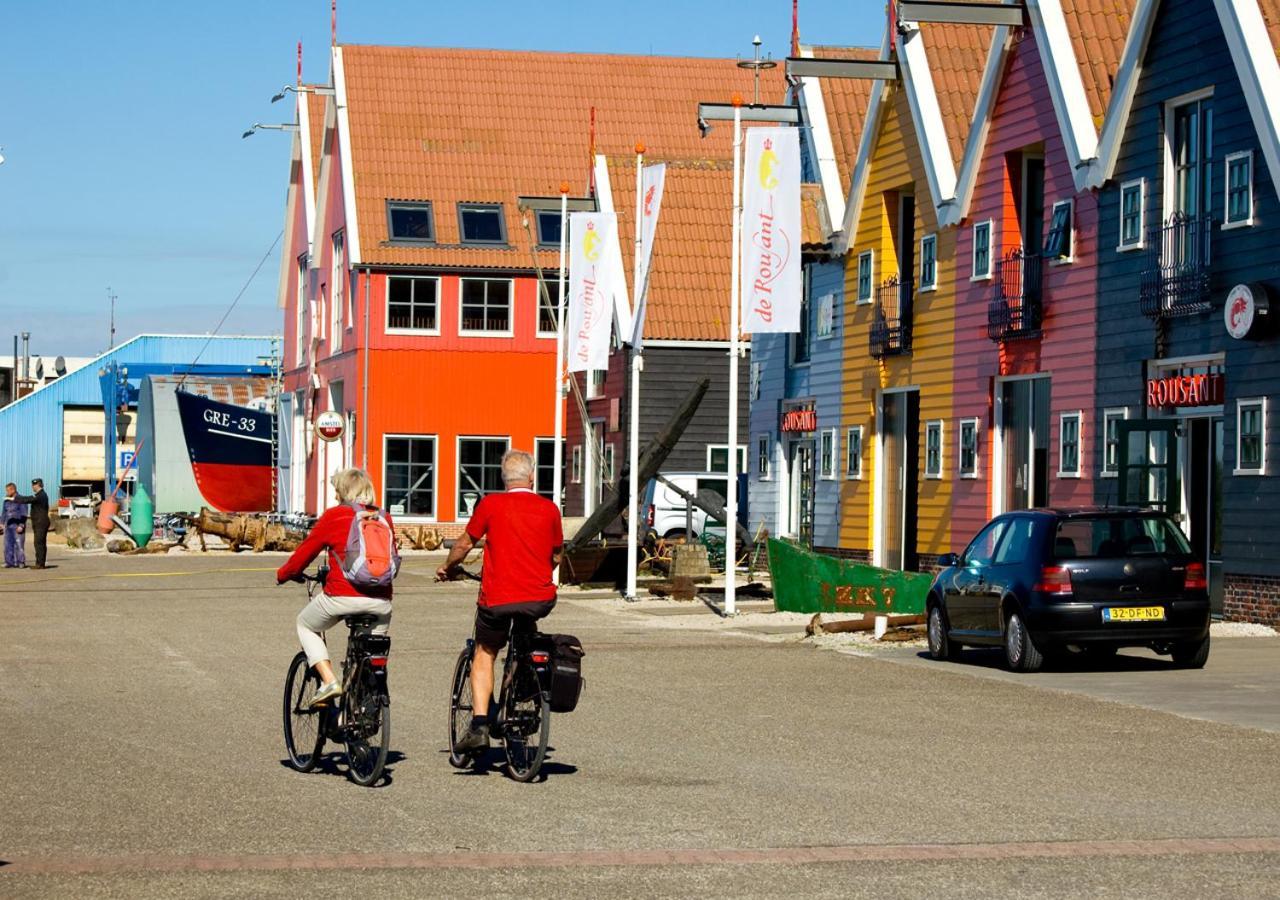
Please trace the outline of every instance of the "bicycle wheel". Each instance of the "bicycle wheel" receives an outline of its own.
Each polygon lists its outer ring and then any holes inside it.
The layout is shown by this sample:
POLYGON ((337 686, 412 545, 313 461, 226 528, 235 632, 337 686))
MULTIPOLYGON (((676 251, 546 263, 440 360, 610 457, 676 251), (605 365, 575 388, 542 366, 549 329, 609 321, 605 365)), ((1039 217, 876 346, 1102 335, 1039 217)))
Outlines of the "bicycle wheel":
POLYGON ((390 723, 389 706, 384 703, 384 698, 366 663, 361 662, 357 677, 352 679, 352 688, 344 697, 344 718, 349 778, 359 785, 370 786, 379 780, 383 772, 389 747, 390 723))
POLYGON ((312 698, 320 686, 320 679, 308 665, 306 655, 300 652, 294 658, 289 668, 285 683, 283 703, 283 724, 286 749, 290 766, 300 772, 308 772, 316 767, 325 740, 322 725, 323 711, 309 707, 312 698))
POLYGON ((505 698, 502 734, 509 772, 512 778, 526 783, 536 777, 544 760, 549 739, 550 711, 549 704, 533 671, 526 665, 517 662, 518 667, 505 698))
POLYGON ((476 756, 472 754, 457 755, 453 749, 459 738, 468 730, 473 710, 473 702, 470 675, 473 654, 470 648, 463 650, 459 655, 453 676, 450 702, 448 732, 449 762, 454 768, 465 768, 471 764, 476 756))

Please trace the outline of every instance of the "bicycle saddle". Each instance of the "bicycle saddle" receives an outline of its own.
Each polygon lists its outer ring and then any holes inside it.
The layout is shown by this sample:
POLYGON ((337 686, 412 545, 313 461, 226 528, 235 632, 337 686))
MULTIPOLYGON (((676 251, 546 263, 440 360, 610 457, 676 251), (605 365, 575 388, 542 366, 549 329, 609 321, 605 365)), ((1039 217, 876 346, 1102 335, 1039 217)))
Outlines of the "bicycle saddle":
POLYGON ((363 614, 343 616, 349 628, 353 631, 366 631, 373 628, 377 623, 377 617, 372 615, 363 614))

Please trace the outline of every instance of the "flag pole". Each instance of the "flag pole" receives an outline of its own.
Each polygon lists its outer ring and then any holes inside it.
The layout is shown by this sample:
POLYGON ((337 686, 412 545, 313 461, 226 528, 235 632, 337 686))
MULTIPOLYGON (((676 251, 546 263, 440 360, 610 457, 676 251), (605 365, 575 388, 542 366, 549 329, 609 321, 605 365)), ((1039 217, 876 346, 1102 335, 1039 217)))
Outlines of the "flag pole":
POLYGON ((724 612, 726 616, 736 614, 736 550, 737 488, 738 376, 740 345, 740 309, 741 179, 741 146, 742 140, 741 117, 742 96, 734 93, 732 100, 734 110, 733 159, 733 209, 732 230, 730 335, 727 486, 725 536, 725 579, 724 612))
MULTIPOLYGON (((626 600, 631 601, 637 600, 639 555, 638 551, 640 503, 639 492, 639 412, 640 374, 643 368, 642 350, 633 343, 630 360, 630 402, 628 448, 629 462, 629 494, 626 600)), ((636 143, 636 204, 633 279, 634 288, 633 309, 635 314, 639 315, 645 277, 641 272, 643 224, 643 160, 645 149, 643 143, 636 143)), ((633 340, 640 337, 633 333, 633 340)))
POLYGON ((566 280, 565 259, 567 235, 567 202, 570 185, 566 182, 560 184, 561 197, 559 263, 559 286, 556 316, 556 356, 554 381, 555 389, 553 468, 553 499, 558 509, 563 511, 562 497, 563 481, 563 446, 565 383, 564 377, 565 361, 566 309, 566 280))

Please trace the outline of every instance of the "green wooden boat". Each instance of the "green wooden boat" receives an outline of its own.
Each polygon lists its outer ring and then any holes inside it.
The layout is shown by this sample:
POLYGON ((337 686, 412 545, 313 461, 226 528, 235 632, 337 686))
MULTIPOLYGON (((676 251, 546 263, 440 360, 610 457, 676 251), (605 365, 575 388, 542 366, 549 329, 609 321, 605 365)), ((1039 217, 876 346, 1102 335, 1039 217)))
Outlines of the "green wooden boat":
POLYGON ((807 613, 847 613, 923 615, 932 575, 890 570, 812 552, 792 543, 770 538, 768 542, 768 555, 776 610, 807 613))

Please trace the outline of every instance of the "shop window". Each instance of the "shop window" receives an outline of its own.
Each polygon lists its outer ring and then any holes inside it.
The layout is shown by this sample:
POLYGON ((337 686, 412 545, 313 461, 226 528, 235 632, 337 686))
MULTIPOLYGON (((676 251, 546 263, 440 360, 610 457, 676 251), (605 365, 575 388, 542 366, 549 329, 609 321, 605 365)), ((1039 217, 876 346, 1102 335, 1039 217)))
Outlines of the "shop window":
POLYGON ((481 335, 486 334, 509 336, 511 332, 511 307, 512 281, 505 279, 484 279, 464 278, 459 280, 461 285, 461 334, 481 335))
POLYGON ((828 480, 834 480, 837 476, 838 459, 837 444, 837 429, 832 428, 821 431, 819 445, 819 464, 821 478, 828 480))
MULTIPOLYGON (((555 440, 551 438, 537 438, 535 442, 535 492, 553 502, 558 502, 558 498, 554 496, 555 470, 555 440)), ((561 443, 563 449, 564 443, 562 438, 561 443)))
POLYGON ((439 279, 432 277, 410 277, 392 276, 387 278, 387 332, 413 332, 438 334, 438 307, 439 279))
POLYGON ((384 457, 383 480, 384 490, 383 507, 394 516, 412 516, 432 518, 436 515, 435 499, 436 479, 436 440, 434 436, 387 435, 384 439, 384 457))
POLYGON ((873 251, 865 251, 858 256, 857 276, 858 276, 857 303, 871 303, 873 290, 873 270, 874 256, 873 251))
POLYGON ((541 287, 537 288, 538 308, 538 317, 537 336, 554 338, 557 333, 556 323, 558 318, 560 307, 560 284, 558 280, 545 280, 546 296, 544 297, 541 287))
POLYGON ((757 473, 760 481, 766 481, 771 479, 772 440, 768 433, 758 434, 757 445, 757 473))
POLYGON ((939 479, 942 477, 943 441, 943 423, 940 419, 926 422, 925 461, 925 478, 939 479))
POLYGON ((559 211, 539 210, 536 214, 536 225, 539 246, 546 248, 558 248, 561 242, 562 228, 562 219, 559 211))
POLYGON ((582 473, 583 449, 582 445, 577 445, 572 448, 571 459, 571 470, 570 479, 571 483, 578 484, 582 483, 582 473))
POLYGON ((992 221, 977 223, 973 227, 972 272, 971 279, 975 280, 991 278, 992 272, 991 247, 992 227, 992 221))
POLYGON ((1266 398, 1253 398, 1237 400, 1237 457, 1234 475, 1265 475, 1266 398))
POLYGON ((1059 454, 1059 477, 1079 477, 1081 472, 1080 457, 1083 413, 1079 410, 1060 415, 1059 454))
MULTIPOLYGON (((728 445, 707 445, 707 472, 728 472, 728 445)), ((747 448, 743 446, 737 446, 738 471, 741 475, 747 473, 747 448)))
POLYGON ((458 212, 461 240, 465 244, 506 244, 505 224, 501 204, 464 204, 458 204, 458 212))
POLYGON ((932 290, 937 287, 937 240, 935 235, 925 235, 921 240, 920 257, 920 275, 919 282, 921 291, 932 290))
POLYGON ((501 460, 511 444, 508 438, 465 438, 458 439, 458 517, 470 517, 481 499, 488 494, 502 492, 505 488, 501 475, 501 460))
POLYGON ((862 478, 862 458, 863 426, 855 426, 847 429, 846 438, 846 479, 857 480, 862 478))
POLYGON ((1104 410, 1103 415, 1103 431, 1104 441, 1102 465, 1101 473, 1103 477, 1116 477, 1119 470, 1120 447, 1119 442, 1119 423, 1128 418, 1128 411, 1124 408, 1113 408, 1104 410))
POLYGON ((1245 151, 1226 155, 1226 191, 1224 228, 1253 225, 1252 160, 1252 151, 1245 151))
POLYGON ((431 203, 427 201, 420 202, 406 201, 387 201, 388 233, 392 242, 415 243, 433 243, 435 239, 434 223, 431 203))
POLYGON ((1120 239, 1118 249, 1123 251, 1143 247, 1145 192, 1145 179, 1138 179, 1124 183, 1121 187, 1120 216, 1120 239))
POLYGON ((1074 250, 1073 229, 1073 200, 1063 200, 1053 205, 1049 231, 1045 239, 1043 255, 1046 259, 1059 262, 1069 262, 1073 257, 1074 250))
POLYGON ((959 475, 963 478, 976 478, 978 457, 977 444, 979 419, 975 418, 968 418, 960 421, 959 426, 959 475))

